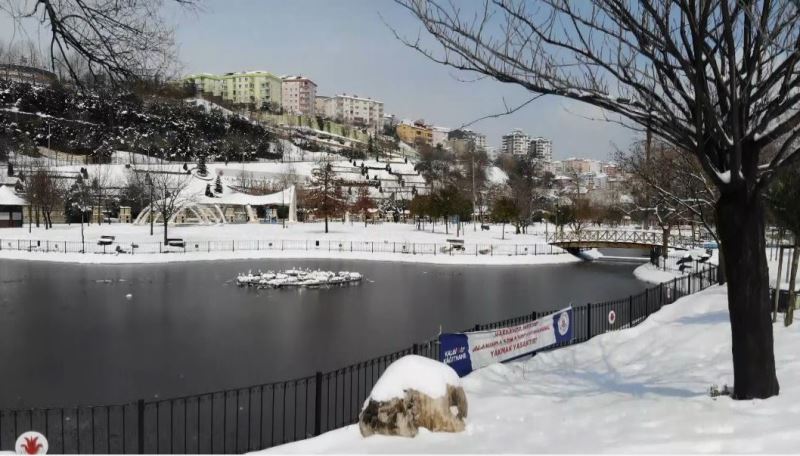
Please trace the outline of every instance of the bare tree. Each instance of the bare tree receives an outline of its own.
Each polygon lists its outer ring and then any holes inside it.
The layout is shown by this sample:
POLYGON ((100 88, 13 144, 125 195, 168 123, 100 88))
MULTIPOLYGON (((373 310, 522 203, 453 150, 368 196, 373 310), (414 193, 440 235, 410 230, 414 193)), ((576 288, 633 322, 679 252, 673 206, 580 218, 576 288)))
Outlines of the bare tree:
POLYGON ((442 48, 431 51, 420 39, 403 41, 434 61, 525 88, 535 95, 555 95, 586 103, 612 114, 611 120, 646 130, 696 157, 708 177, 721 194, 714 205, 726 270, 732 335, 735 399, 766 398, 779 393, 774 359, 764 232, 764 203, 761 194, 775 172, 800 158, 800 90, 800 11, 796 2, 781 0, 707 0, 594 0, 577 4, 567 0, 542 0, 536 4, 518 0, 487 0, 477 12, 463 12, 459 3, 434 0, 395 0, 414 15, 442 48), (762 152, 767 145, 779 140, 778 152, 768 159, 762 152))
POLYGON ((36 207, 37 214, 41 211, 44 223, 46 228, 52 228, 52 212, 59 207, 63 207, 63 203, 66 195, 66 187, 62 179, 52 175, 52 172, 43 168, 39 168, 31 174, 26 181, 26 192, 29 196, 30 203, 36 207))
MULTIPOLYGON (((152 195, 151 205, 156 218, 160 218, 163 229, 163 243, 168 243, 168 227, 173 216, 180 212, 191 199, 191 195, 187 194, 186 190, 192 178, 190 174, 174 170, 168 165, 152 165, 140 170, 135 170, 128 175, 134 181, 127 185, 135 184, 150 190, 152 195)), ((153 218, 153 213, 148 215, 153 218)))
POLYGON ((670 231, 673 226, 686 222, 694 224, 695 220, 699 221, 708 233, 718 241, 714 219, 714 204, 719 195, 714 186, 708 181, 694 156, 678 150, 662 141, 651 142, 641 141, 634 144, 628 152, 617 151, 616 160, 622 169, 632 177, 626 181, 626 187, 634 197, 635 209, 654 220, 663 231, 662 255, 666 258, 670 231))
MULTIPOLYGON (((176 61, 173 32, 162 19, 160 10, 164 0, 0 0, 0 9, 16 21, 21 23, 29 19, 37 20, 42 28, 49 33, 48 50, 51 68, 55 71, 62 67, 75 81, 80 81, 80 70, 76 65, 76 56, 84 60, 89 73, 94 77, 105 74, 113 81, 128 79, 137 79, 143 76, 158 78, 166 76, 176 61)), ((192 6, 195 0, 170 0, 180 5, 192 6)))

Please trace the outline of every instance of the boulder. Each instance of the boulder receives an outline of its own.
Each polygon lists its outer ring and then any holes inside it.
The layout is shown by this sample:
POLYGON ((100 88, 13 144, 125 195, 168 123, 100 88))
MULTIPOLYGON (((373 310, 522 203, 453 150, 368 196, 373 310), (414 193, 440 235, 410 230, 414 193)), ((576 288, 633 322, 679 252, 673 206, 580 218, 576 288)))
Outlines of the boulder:
POLYGON ((362 436, 367 437, 374 434, 411 437, 416 436, 419 427, 424 427, 433 432, 459 432, 464 430, 468 407, 466 397, 457 374, 453 369, 442 363, 415 355, 410 355, 398 360, 388 367, 376 384, 366 401, 359 416, 359 428, 362 436))

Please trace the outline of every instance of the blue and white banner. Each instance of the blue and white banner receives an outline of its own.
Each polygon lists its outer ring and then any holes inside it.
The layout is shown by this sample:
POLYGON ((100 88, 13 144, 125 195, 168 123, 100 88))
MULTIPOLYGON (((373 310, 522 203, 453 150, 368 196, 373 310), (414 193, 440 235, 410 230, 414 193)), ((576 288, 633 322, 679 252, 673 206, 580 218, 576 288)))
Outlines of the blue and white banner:
POLYGON ((484 331, 443 334, 439 336, 440 344, 440 360, 451 367, 462 377, 479 368, 525 355, 558 343, 571 341, 573 334, 573 311, 571 307, 533 321, 513 326, 484 331))

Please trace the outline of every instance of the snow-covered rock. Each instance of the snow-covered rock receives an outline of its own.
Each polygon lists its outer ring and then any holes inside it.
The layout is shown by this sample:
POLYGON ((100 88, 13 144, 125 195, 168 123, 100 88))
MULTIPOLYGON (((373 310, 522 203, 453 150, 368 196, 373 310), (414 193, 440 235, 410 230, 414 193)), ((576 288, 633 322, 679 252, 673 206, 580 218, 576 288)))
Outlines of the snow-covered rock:
POLYGON ((396 361, 387 368, 374 387, 359 416, 359 429, 363 437, 378 434, 412 437, 416 435, 420 426, 434 432, 459 432, 464 430, 467 411, 466 396, 460 383, 460 378, 452 368, 440 362, 416 355, 409 355, 396 361))

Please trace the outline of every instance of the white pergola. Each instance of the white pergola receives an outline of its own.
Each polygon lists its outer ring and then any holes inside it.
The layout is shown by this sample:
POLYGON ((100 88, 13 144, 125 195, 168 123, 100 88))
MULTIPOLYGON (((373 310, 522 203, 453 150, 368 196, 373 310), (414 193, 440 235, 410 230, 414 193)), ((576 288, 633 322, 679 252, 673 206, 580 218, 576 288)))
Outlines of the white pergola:
MULTIPOLYGON (((279 192, 265 195, 251 195, 235 191, 229 187, 221 194, 216 194, 212 197, 205 195, 205 186, 202 186, 202 191, 198 193, 197 188, 184 190, 179 200, 175 211, 167 223, 220 224, 235 222, 230 217, 231 211, 240 213, 244 212, 247 223, 259 223, 256 207, 271 206, 288 206, 288 222, 297 222, 297 214, 296 191, 294 185, 279 192)), ((150 223, 150 207, 145 207, 133 223, 140 225, 150 223)), ((158 223, 160 214, 155 210, 154 221, 158 223)))

